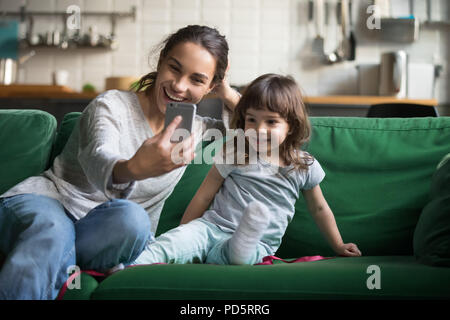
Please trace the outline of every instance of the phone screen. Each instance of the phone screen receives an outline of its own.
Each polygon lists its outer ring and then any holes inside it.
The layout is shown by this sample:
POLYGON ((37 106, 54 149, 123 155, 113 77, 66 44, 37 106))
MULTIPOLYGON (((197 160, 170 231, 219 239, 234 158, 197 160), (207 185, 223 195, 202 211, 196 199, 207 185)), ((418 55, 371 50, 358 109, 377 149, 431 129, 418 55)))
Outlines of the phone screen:
POLYGON ((171 123, 176 116, 180 115, 182 116, 182 120, 175 131, 171 138, 170 142, 180 142, 189 136, 192 132, 193 125, 196 112, 196 105, 189 103, 182 103, 168 102, 165 115, 165 128, 171 123), (186 129, 184 130, 177 130, 179 129, 186 129))

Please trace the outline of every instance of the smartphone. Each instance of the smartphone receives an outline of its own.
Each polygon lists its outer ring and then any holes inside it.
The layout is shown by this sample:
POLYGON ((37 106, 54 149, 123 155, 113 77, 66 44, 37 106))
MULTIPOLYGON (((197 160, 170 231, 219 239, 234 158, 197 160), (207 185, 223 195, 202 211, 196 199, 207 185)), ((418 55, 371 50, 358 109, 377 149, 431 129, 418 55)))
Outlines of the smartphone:
MULTIPOLYGON (((177 129, 185 129, 191 134, 192 132, 197 106, 191 103, 186 103, 168 102, 165 115, 165 128, 171 123, 176 116, 181 115, 182 119, 181 123, 178 125, 177 129)), ((184 138, 188 138, 185 135, 183 138, 182 132, 176 130, 169 141, 176 143, 181 142, 184 138)))

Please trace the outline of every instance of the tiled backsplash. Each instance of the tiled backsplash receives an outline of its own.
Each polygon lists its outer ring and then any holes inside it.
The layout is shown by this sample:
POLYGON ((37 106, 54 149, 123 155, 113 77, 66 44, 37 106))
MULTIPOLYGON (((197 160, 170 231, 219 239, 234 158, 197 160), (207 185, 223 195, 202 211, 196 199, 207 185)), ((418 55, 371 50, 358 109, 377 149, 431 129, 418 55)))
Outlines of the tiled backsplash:
MULTIPOLYGON (((319 63, 311 50, 311 44, 315 34, 313 23, 308 20, 308 1, 303 0, 26 0, 0 0, 0 11, 17 11, 21 4, 25 3, 28 10, 65 11, 68 6, 74 4, 86 11, 129 11, 133 5, 137 7, 137 15, 135 23, 129 18, 118 20, 117 29, 119 48, 114 51, 79 49, 65 51, 54 49, 38 49, 36 55, 25 64, 20 74, 22 81, 28 83, 50 83, 52 71, 62 69, 70 71, 70 86, 79 91, 84 83, 92 83, 101 91, 104 87, 104 78, 111 76, 139 76, 151 71, 149 63, 155 60, 148 54, 168 34, 187 24, 204 24, 217 27, 228 39, 230 46, 230 83, 238 85, 245 84, 261 73, 273 72, 293 75, 308 95, 358 94, 356 65, 363 63, 378 63, 382 52, 403 49, 407 51, 411 62, 439 63, 444 68, 436 84, 435 96, 441 103, 450 101, 448 68, 450 40, 448 26, 421 27, 419 40, 408 45, 388 44, 369 38, 365 29, 366 8, 372 1, 366 0, 354 1, 353 13, 357 42, 356 61, 348 61, 328 66, 319 63)), ((58 29, 62 31, 63 23, 60 18, 46 17, 36 17, 34 32, 41 33, 58 29)), ((325 49, 330 53, 336 46, 335 36, 339 33, 335 15, 330 13, 330 21, 326 28, 325 49)), ((110 24, 108 18, 87 17, 82 19, 82 32, 86 32, 89 26, 97 25, 100 33, 110 33, 110 24)), ((433 19, 448 19, 449 5, 446 0, 431 0, 434 6, 433 19)), ((422 5, 423 0, 414 0, 415 7, 422 5)), ((337 1, 330 1, 333 14, 337 1)))

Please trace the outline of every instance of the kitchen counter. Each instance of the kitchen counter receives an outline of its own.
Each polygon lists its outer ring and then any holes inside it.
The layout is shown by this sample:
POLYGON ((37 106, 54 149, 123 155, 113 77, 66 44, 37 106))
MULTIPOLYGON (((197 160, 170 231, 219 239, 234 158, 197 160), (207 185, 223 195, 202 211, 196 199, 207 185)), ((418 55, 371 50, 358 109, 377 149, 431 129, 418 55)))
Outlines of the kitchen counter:
MULTIPOLYGON (((95 92, 87 93, 77 92, 67 87, 61 86, 31 85, 0 85, 0 109, 37 109, 49 112, 54 115, 60 124, 65 114, 69 112, 82 112, 92 99, 94 99, 99 93, 95 92)), ((422 104, 430 106, 437 106, 438 102, 434 99, 425 100, 409 99, 397 99, 393 97, 369 96, 312 96, 304 98, 310 116, 336 116, 365 117, 370 106, 374 104, 395 102, 393 103, 413 103, 422 104)), ((221 104, 217 97, 211 94, 206 97, 199 105, 198 112, 203 116, 217 117, 221 114, 220 110, 221 104)))
POLYGON ((335 105, 346 105, 350 106, 355 105, 371 105, 385 103, 397 103, 420 104, 430 106, 436 106, 439 102, 435 99, 401 99, 393 97, 383 96, 318 96, 316 97, 306 97, 304 101, 308 104, 335 105))
POLYGON ((26 99, 31 98, 36 99, 92 99, 100 93, 92 92, 77 92, 70 88, 65 86, 47 85, 0 85, 0 98, 22 98, 26 99))
MULTIPOLYGON (((77 92, 67 87, 63 86, 33 85, 0 85, 0 98, 29 98, 52 99, 94 99, 99 93, 93 92, 89 93, 77 92)), ((342 105, 353 106, 370 105, 382 103, 406 103, 421 104, 431 106, 436 106, 438 103, 436 99, 398 99, 394 97, 376 96, 308 96, 304 98, 307 105, 342 105)), ((209 95, 210 98, 215 98, 215 95, 209 95)))

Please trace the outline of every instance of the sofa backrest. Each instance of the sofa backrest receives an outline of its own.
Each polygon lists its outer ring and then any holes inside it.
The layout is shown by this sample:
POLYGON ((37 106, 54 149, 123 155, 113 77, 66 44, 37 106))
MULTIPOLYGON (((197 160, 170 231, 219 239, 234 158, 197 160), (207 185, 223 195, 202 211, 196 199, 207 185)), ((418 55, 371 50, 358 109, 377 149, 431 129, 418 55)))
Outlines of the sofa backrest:
POLYGON ((38 175, 47 168, 51 152, 55 137, 57 124, 55 117, 43 111, 37 110, 22 110, 4 109, 0 111, 0 195, 21 181, 30 176, 38 175))
MULTIPOLYGON (((439 161, 450 149, 450 117, 394 119, 321 117, 312 117, 313 132, 310 142, 305 148, 318 160, 327 174, 321 185, 324 195, 334 213, 340 231, 344 241, 357 243, 364 255, 412 255, 412 240, 414 229, 422 209, 428 200, 431 177, 439 161)), ((4 191, 27 176, 38 174, 48 166, 47 159, 55 157, 62 149, 81 113, 68 114, 61 125, 51 154, 50 151, 56 128, 56 122, 51 115, 21 113, 13 113, 7 117, 0 113, 0 138, 3 143, 6 135, 16 131, 13 142, 7 141, 7 148, 1 148, 1 179, 0 188, 4 191)), ((277 255, 285 258, 309 255, 334 255, 307 210, 301 194, 296 204, 296 214, 285 235, 277 255)), ((209 170, 211 165, 204 164, 191 164, 165 204, 157 230, 157 235, 177 226, 187 206, 209 170)), ((204 152, 207 143, 203 143, 204 152)))
MULTIPOLYGON (((334 213, 339 229, 344 241, 357 243, 364 255, 412 255, 413 233, 422 209, 428 201, 432 174, 440 160, 450 149, 450 117, 430 118, 352 118, 319 117, 311 119, 313 127, 312 137, 306 149, 317 158, 327 174, 321 186, 325 197, 334 213)), ((285 235, 283 243, 278 252, 279 256, 334 255, 307 211, 304 201, 301 197, 296 205, 296 214, 285 235)))

